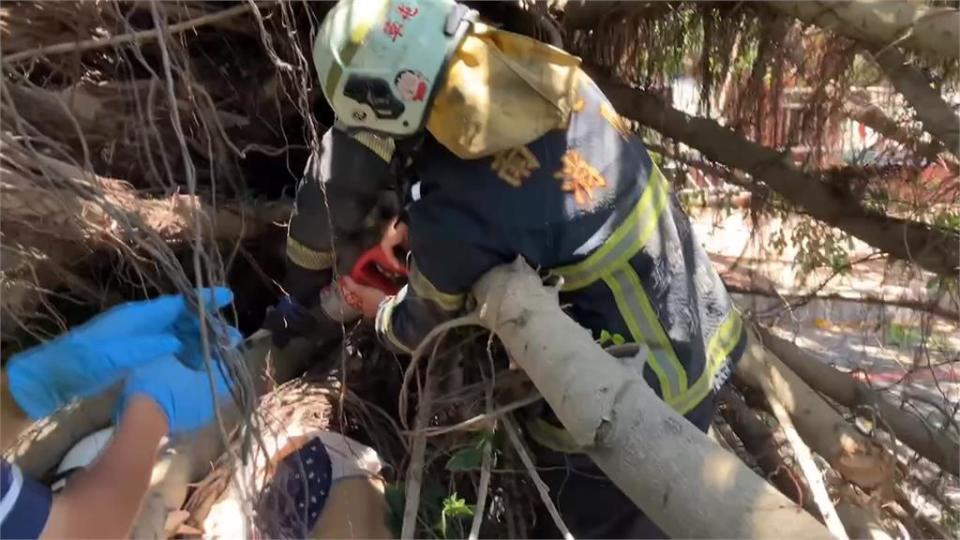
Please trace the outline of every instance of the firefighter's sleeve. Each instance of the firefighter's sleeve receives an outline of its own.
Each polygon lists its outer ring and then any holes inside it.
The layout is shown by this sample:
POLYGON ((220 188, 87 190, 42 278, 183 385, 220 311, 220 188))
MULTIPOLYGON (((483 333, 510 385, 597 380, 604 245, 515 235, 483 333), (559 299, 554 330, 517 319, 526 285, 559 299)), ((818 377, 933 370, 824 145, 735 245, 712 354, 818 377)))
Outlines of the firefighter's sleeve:
POLYGON ((376 329, 381 342, 396 352, 410 354, 434 327, 461 314, 468 294, 474 282, 487 271, 504 262, 493 253, 470 245, 447 245, 437 242, 419 248, 414 240, 408 283, 396 296, 389 297, 381 304, 376 317, 376 329))
POLYGON ((352 263, 362 246, 355 246, 365 227, 365 220, 377 202, 380 193, 391 186, 390 163, 394 148, 392 140, 365 133, 349 135, 337 129, 330 129, 323 135, 319 151, 311 156, 297 188, 295 204, 291 216, 286 247, 287 273, 284 283, 285 290, 303 305, 310 307, 318 301, 320 291, 330 280, 334 263, 341 268, 352 263))

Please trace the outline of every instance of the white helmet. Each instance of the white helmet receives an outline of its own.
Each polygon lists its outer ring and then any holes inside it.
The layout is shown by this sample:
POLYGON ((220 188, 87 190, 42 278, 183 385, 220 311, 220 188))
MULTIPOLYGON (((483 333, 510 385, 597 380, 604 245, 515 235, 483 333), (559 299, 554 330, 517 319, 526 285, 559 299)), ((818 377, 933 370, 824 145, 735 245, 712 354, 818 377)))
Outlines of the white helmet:
POLYGON ((431 102, 444 77, 447 63, 462 41, 476 13, 452 0, 341 0, 327 15, 314 42, 313 56, 322 90, 340 123, 350 130, 368 130, 399 138, 415 134, 425 126, 431 102))

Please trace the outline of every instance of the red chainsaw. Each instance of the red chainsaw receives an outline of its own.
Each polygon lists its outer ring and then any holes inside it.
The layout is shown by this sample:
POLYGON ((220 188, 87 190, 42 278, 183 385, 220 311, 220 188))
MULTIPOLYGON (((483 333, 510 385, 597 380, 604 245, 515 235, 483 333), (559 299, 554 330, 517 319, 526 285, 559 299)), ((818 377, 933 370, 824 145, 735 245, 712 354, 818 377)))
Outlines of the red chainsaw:
POLYGON ((388 295, 394 295, 402 288, 404 280, 408 273, 407 268, 402 265, 398 266, 392 262, 380 245, 376 245, 363 253, 355 263, 350 272, 350 277, 358 284, 378 289, 388 295))

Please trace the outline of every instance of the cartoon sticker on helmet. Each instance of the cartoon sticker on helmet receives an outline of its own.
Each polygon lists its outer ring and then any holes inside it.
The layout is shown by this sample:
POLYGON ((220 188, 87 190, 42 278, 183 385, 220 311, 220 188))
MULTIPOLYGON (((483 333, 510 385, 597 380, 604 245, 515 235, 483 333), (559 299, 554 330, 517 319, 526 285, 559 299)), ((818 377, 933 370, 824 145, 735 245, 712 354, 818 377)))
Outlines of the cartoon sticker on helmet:
POLYGON ((421 102, 425 100, 428 88, 428 84, 426 79, 423 74, 415 70, 405 69, 397 73, 394 82, 397 89, 402 99, 408 101, 421 102))

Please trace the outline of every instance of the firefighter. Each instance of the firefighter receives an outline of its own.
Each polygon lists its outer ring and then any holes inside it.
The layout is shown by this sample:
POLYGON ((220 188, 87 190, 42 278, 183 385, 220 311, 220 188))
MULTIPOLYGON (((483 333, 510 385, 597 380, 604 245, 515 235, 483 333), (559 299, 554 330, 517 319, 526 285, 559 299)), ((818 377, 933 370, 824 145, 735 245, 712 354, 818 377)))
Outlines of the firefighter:
MULTIPOLYGON (((589 330, 601 345, 642 342, 650 353, 637 361, 637 371, 667 404, 705 432, 714 413, 716 391, 725 383, 746 345, 741 319, 665 179, 640 140, 572 55, 537 41, 481 24, 473 11, 450 0, 342 0, 328 13, 314 43, 314 60, 322 89, 343 130, 355 138, 369 133, 394 142, 388 169, 409 200, 403 214, 410 248, 408 285, 393 297, 345 278, 342 285, 359 313, 374 319, 379 338, 394 351, 410 353, 434 326, 463 312, 472 284, 488 270, 522 256, 532 266, 564 279, 559 300, 572 318, 589 330)), ((538 465, 555 469, 545 475, 567 523, 576 536, 597 537, 663 536, 661 532, 577 449, 548 410, 531 416, 525 428, 536 444, 538 465)))
MULTIPOLYGON (((284 293, 279 303, 267 313, 263 327, 271 331, 274 344, 283 348, 292 337, 305 336, 323 338, 341 335, 342 323, 357 318, 360 314, 340 297, 341 288, 331 286, 334 270, 346 275, 364 248, 375 242, 367 233, 383 223, 383 215, 395 215, 398 207, 390 165, 394 152, 394 140, 368 132, 347 133, 340 125, 336 125, 322 135, 318 151, 310 155, 296 192, 296 201, 290 218, 286 248, 286 275, 283 282, 284 293), (315 309, 324 297, 323 309, 315 309)), ((386 253, 392 255, 397 241, 390 243, 397 235, 393 234, 395 222, 386 223, 387 232, 383 236, 386 253)), ((400 267, 400 262, 394 259, 393 264, 400 267)))

